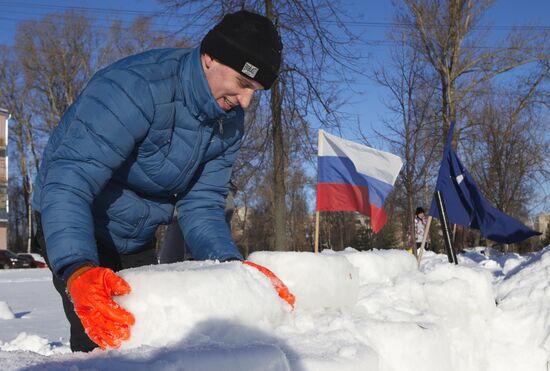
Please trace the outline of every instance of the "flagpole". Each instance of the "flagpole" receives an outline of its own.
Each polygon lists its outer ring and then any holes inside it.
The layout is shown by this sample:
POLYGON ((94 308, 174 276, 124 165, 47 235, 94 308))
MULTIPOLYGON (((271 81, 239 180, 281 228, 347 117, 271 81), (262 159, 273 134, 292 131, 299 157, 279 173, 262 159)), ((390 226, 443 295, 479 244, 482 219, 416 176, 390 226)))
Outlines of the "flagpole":
POLYGON ((319 240, 319 226, 320 212, 318 211, 316 211, 316 215, 315 232, 315 238, 314 253, 318 253, 319 252, 318 248, 319 240))
MULTIPOLYGON (((316 216, 315 229, 315 238, 314 253, 318 253, 319 251, 319 231, 320 217, 320 213, 318 209, 318 204, 317 206, 316 216)), ((318 158, 321 151, 321 148, 323 143, 322 138, 322 130, 318 130, 318 158)), ((318 201, 317 197, 316 198, 318 201)))
POLYGON ((425 247, 427 240, 428 235, 432 220, 432 216, 429 216, 428 219, 425 230, 424 229, 423 239, 420 247, 418 252, 417 259, 418 265, 419 267, 422 258, 425 247))
POLYGON ((438 190, 436 190, 435 193, 436 202, 438 209, 440 217, 440 222, 442 227, 443 235, 447 252, 448 259, 450 263, 458 264, 456 254, 453 248, 449 228, 449 224, 446 210, 443 198, 441 192, 438 190))

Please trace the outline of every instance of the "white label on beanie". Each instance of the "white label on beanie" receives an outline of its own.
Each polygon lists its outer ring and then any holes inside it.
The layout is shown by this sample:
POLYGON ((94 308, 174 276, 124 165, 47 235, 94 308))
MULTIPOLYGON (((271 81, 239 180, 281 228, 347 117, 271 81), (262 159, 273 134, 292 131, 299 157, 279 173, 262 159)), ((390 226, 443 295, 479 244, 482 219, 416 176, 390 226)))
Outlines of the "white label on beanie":
POLYGON ((243 73, 252 78, 254 78, 256 75, 259 69, 253 65, 247 62, 246 62, 243 68, 242 69, 242 73, 243 73))

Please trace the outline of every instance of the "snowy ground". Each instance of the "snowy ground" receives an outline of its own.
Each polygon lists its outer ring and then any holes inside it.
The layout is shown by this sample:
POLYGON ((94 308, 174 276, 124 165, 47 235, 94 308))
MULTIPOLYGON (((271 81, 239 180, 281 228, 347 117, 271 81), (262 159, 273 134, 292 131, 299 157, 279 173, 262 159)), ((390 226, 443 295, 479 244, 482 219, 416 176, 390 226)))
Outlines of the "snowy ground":
POLYGON ((51 283, 48 269, 0 270, 0 370, 121 370, 294 370, 298 371, 359 370, 400 371, 408 370, 493 371, 547 371, 550 367, 550 246, 541 252, 524 258, 514 254, 486 256, 475 251, 459 256, 459 266, 448 264, 446 256, 427 253, 419 269, 414 258, 405 251, 387 250, 360 252, 351 249, 338 253, 326 251, 319 255, 308 253, 254 253, 250 259, 270 268, 286 283, 297 298, 295 311, 277 297, 269 282, 255 269, 238 263, 190 262, 128 270, 121 273, 134 289, 130 295, 119 299, 119 303, 133 312, 137 321, 130 340, 120 350, 96 351, 89 354, 71 354, 68 347, 68 326, 62 313, 61 303, 51 283))

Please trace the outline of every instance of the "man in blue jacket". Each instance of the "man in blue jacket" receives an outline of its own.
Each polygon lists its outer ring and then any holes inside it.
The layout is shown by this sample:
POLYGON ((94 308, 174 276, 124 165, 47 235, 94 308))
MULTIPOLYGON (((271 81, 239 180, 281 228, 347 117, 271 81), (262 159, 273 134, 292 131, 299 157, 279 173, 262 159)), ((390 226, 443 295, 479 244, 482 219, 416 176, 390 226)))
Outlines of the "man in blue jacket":
POLYGON ((125 58, 96 73, 73 104, 68 108, 48 142, 34 188, 33 202, 38 222, 37 241, 46 254, 56 288, 62 296, 65 312, 71 326, 71 350, 88 352, 96 347, 117 347, 129 336, 134 317, 114 302, 111 296, 130 292, 128 284, 114 273, 121 269, 157 263, 154 236, 159 224, 169 224, 175 207, 180 227, 195 259, 244 260, 233 241, 223 213, 232 167, 240 147, 243 134, 244 109, 248 107, 255 91, 269 88, 277 77, 281 60, 282 45, 276 27, 265 17, 244 10, 228 15, 205 36, 199 48, 153 50, 125 58))

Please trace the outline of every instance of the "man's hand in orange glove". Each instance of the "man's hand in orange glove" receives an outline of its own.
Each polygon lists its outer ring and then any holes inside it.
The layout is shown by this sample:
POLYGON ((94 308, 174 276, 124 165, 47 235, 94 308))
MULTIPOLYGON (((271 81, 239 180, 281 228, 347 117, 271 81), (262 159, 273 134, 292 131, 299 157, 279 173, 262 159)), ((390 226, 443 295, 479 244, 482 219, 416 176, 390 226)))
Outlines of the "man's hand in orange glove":
POLYGON ((72 273, 67 282, 67 290, 73 302, 75 311, 81 321, 86 332, 90 339, 104 349, 108 347, 118 348, 123 340, 127 340, 130 336, 130 326, 135 323, 135 317, 112 300, 112 296, 125 295, 131 291, 129 284, 111 270, 107 268, 84 266, 72 273))
POLYGON ((272 272, 268 269, 258 264, 249 261, 245 261, 242 263, 257 269, 268 277, 281 298, 284 300, 294 309, 295 297, 289 290, 285 284, 272 272))

